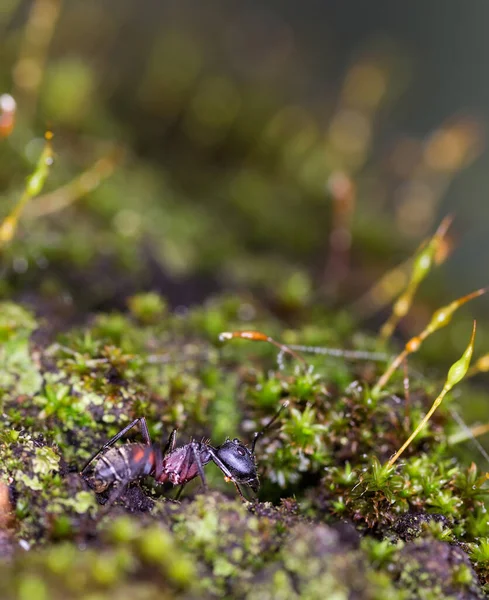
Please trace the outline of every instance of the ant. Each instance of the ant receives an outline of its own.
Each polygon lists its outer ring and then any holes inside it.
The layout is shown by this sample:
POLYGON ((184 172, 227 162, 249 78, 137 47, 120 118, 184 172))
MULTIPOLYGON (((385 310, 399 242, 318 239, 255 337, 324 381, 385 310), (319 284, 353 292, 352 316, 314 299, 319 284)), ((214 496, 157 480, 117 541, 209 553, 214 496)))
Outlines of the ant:
POLYGON ((232 481, 243 500, 247 501, 239 486, 247 485, 257 494, 260 484, 255 459, 255 447, 258 440, 277 419, 289 402, 284 402, 277 412, 261 431, 255 433, 250 449, 238 439, 227 439, 221 446, 213 447, 206 439, 201 442, 192 441, 175 449, 177 429, 173 430, 166 445, 162 449, 159 444, 152 444, 145 417, 141 417, 134 420, 108 441, 92 456, 81 471, 81 476, 85 478, 96 493, 104 492, 109 486, 116 484, 106 504, 107 508, 114 503, 124 491, 129 483, 144 476, 152 476, 158 484, 168 481, 174 485, 182 485, 176 496, 177 500, 187 482, 199 475, 206 492, 207 485, 203 467, 211 461, 215 463, 223 473, 226 481, 232 481), (129 443, 117 448, 111 447, 130 430, 138 424, 140 428, 144 443, 129 443), (86 477, 88 467, 102 454, 89 478, 86 477))

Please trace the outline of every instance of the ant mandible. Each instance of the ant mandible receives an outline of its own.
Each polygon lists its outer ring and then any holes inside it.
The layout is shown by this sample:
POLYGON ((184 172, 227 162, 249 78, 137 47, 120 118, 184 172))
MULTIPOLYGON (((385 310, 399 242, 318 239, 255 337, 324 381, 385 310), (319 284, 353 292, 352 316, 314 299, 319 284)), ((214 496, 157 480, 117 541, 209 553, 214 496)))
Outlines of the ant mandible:
POLYGON ((152 444, 145 417, 141 417, 134 420, 108 441, 92 456, 81 471, 81 476, 87 480, 96 493, 101 493, 115 483, 115 487, 106 504, 107 508, 118 499, 130 482, 145 476, 151 476, 159 483, 169 482, 181 486, 176 498, 178 499, 185 484, 197 476, 201 478, 204 490, 208 490, 203 467, 211 461, 215 463, 224 474, 226 481, 232 481, 243 500, 247 501, 239 486, 247 485, 257 494, 260 485, 255 460, 255 448, 257 441, 276 420, 289 402, 284 402, 282 406, 261 431, 255 433, 250 449, 238 439, 228 440, 216 448, 206 441, 199 442, 193 441, 175 449, 177 429, 173 430, 166 445, 162 449, 159 444, 152 444), (131 429, 139 424, 144 443, 128 443, 115 449, 111 447, 131 429), (89 479, 86 475, 89 466, 101 455, 89 479))

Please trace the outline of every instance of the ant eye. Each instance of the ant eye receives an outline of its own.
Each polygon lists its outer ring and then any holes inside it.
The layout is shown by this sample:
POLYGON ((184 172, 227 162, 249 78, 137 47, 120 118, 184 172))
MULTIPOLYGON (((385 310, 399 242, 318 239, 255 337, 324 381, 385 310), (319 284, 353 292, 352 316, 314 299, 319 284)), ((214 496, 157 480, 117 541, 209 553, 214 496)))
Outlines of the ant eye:
POLYGON ((241 456, 245 456, 246 452, 245 452, 244 448, 238 446, 237 449, 238 454, 241 456))

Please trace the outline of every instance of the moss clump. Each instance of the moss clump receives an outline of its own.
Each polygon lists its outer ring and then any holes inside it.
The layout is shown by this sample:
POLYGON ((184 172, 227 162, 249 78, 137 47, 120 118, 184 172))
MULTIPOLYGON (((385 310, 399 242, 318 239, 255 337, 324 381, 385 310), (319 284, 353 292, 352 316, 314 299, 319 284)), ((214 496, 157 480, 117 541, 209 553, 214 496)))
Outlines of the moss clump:
POLYGON ((128 307, 131 313, 140 323, 149 325, 158 323, 162 319, 166 312, 166 304, 158 294, 154 293, 148 293, 144 294, 139 294, 128 299, 128 307))
POLYGON ((0 302, 0 407, 3 397, 9 393, 13 393, 19 396, 35 394, 39 389, 42 382, 38 366, 30 351, 29 341, 30 335, 37 326, 36 320, 28 310, 16 304, 9 302, 0 302))
MULTIPOLYGON (((395 375, 381 396, 370 393, 377 369, 376 364, 308 356, 309 370, 289 360, 279 370, 274 348, 242 343, 218 348, 214 335, 219 329, 250 328, 242 305, 248 300, 221 298, 181 316, 164 310, 165 302, 148 295, 130 300, 130 313, 99 314, 83 327, 63 332, 47 345, 35 345, 29 337, 36 324, 31 315, 19 306, 9 304, 13 325, 4 329, 7 343, 21 339, 23 361, 9 363, 10 383, 3 388, 3 429, 0 435, 0 473, 7 493, 3 512, 12 515, 3 546, 14 567, 0 566, 1 576, 12 598, 25 596, 35 588, 47 598, 81 597, 82 583, 94 598, 113 598, 131 594, 134 598, 173 597, 322 598, 326 588, 336 597, 395 598, 476 597, 489 575, 486 477, 474 465, 457 464, 448 445, 449 413, 443 405, 394 469, 384 465, 431 404, 435 386, 421 378, 413 382, 408 410, 397 394, 403 385, 395 375), (217 445, 228 435, 248 442, 286 399, 289 406, 257 445, 257 458, 262 487, 258 501, 244 505, 212 464, 206 468, 211 491, 208 495, 195 495, 199 482, 189 485, 182 502, 171 501, 173 492, 156 485, 151 479, 133 483, 104 517, 94 493, 78 473, 88 457, 135 416, 146 416, 152 439, 165 441, 172 428, 181 428, 181 441, 208 436, 217 445), (36 371, 39 383, 27 392, 16 385, 26 364, 36 371)), ((314 314, 314 321, 281 336, 290 342, 340 338, 340 332, 331 330, 325 315, 314 314)), ((375 348, 375 339, 355 334, 344 318, 342 342, 362 350, 375 348)), ((255 324, 279 338, 280 326, 257 305, 255 324)))
POLYGON ((132 524, 129 537, 127 523, 116 520, 109 529, 102 532, 99 537, 103 542, 103 548, 79 548, 75 544, 63 542, 38 551, 15 556, 12 564, 0 566, 4 583, 3 592, 5 598, 61 599, 66 598, 118 598, 126 596, 138 599, 169 597, 189 597, 189 592, 195 588, 195 569, 190 557, 178 547, 168 530, 162 525, 147 527, 132 524), (125 530, 125 537, 121 536, 120 529, 125 530))
POLYGON ((434 600, 440 598, 448 598, 456 600, 482 598, 486 597, 478 586, 477 577, 466 554, 461 548, 436 540, 419 540, 412 543, 407 544, 393 557, 392 570, 394 576, 398 578, 398 583, 411 597, 415 597, 425 600, 434 600))

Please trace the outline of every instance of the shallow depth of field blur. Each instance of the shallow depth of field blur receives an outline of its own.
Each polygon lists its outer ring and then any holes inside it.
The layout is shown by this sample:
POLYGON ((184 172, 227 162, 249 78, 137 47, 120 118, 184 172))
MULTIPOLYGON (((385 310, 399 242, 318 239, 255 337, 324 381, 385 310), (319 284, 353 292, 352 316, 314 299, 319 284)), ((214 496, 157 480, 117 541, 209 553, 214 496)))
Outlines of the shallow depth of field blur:
MULTIPOLYGON (((2 247, 0 292, 3 297, 20 299, 62 326, 97 310, 124 307, 126 297, 140 290, 158 290, 175 308, 197 303, 222 290, 258 295, 285 323, 293 323, 301 311, 315 305, 357 311, 359 326, 378 327, 389 313, 382 303, 368 307, 357 300, 383 273, 406 260, 449 212, 455 216, 447 250, 451 255, 422 285, 412 314, 401 324, 400 335, 417 334, 435 308, 488 283, 489 246, 485 229, 489 211, 485 121, 489 113, 484 77, 489 45, 481 24, 489 11, 482 3, 459 11, 444 5, 442 15, 419 2, 393 8, 388 2, 313 2, 302 5, 292 2, 85 0, 2 0, 0 11, 0 94, 10 93, 17 102, 15 127, 0 143, 0 219, 6 217, 17 201, 42 149, 45 130, 53 130, 55 160, 41 196, 27 204, 13 240, 2 247)), ((478 352, 489 352, 489 338, 485 315, 489 300, 483 297, 458 313, 454 323, 423 348, 425 357, 450 365, 465 344, 472 317, 479 317, 478 352)), ((476 416, 489 414, 482 405, 476 416)))

